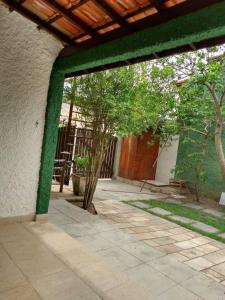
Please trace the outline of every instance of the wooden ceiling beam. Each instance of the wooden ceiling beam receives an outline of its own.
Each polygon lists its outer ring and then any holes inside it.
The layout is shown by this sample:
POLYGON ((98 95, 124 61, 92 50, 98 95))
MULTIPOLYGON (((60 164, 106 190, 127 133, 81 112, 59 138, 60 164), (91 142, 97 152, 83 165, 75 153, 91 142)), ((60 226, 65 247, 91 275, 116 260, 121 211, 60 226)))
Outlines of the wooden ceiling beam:
POLYGON ((94 1, 106 14, 110 16, 112 20, 119 24, 121 26, 126 26, 127 24, 127 23, 124 19, 124 18, 119 15, 108 3, 103 0, 94 0, 94 1))
POLYGON ((93 37, 97 36, 99 34, 85 23, 85 22, 75 15, 69 10, 65 8, 59 4, 54 0, 40 0, 46 4, 62 16, 66 18, 69 22, 78 27, 83 31, 87 32, 87 33, 93 37))
POLYGON ((13 0, 1 0, 12 10, 14 10, 22 15, 31 21, 37 24, 39 28, 42 28, 54 36, 62 42, 63 42, 69 45, 74 45, 75 43, 66 35, 61 32, 57 29, 51 26, 43 20, 41 19, 36 15, 21 5, 17 2, 13 0))

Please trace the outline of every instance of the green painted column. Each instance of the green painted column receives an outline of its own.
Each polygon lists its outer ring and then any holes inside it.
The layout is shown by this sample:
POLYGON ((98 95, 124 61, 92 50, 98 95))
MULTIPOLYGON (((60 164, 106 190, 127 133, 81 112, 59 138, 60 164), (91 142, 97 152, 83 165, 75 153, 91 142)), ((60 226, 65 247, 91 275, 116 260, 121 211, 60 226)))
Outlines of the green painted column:
POLYGON ((39 176, 39 184, 37 197, 36 214, 43 214, 48 212, 50 194, 52 177, 53 173, 54 159, 56 148, 58 133, 58 127, 62 101, 64 80, 64 74, 58 71, 53 67, 51 75, 48 93, 44 132, 42 148, 41 161, 39 176))

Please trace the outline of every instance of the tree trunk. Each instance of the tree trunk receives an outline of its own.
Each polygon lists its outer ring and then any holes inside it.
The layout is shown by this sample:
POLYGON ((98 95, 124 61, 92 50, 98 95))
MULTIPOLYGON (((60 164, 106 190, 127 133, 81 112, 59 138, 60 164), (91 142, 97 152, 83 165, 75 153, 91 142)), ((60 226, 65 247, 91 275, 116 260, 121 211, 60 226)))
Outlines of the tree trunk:
POLYGON ((222 134, 223 124, 222 111, 221 113, 222 107, 218 107, 216 111, 216 119, 215 138, 215 145, 216 151, 220 166, 222 176, 225 182, 225 160, 223 147, 222 140, 222 134))
POLYGON ((195 189, 195 195, 196 201, 198 201, 199 203, 200 197, 200 183, 201 181, 200 174, 203 168, 205 156, 206 156, 206 153, 208 141, 208 131, 204 136, 204 141, 202 145, 202 149, 200 158, 196 166, 196 172, 195 189))
POLYGON ((106 142, 105 138, 104 136, 102 141, 98 140, 96 144, 96 147, 94 153, 91 158, 90 166, 86 182, 85 193, 84 197, 83 208, 88 211, 92 203, 94 194, 97 184, 98 179, 100 174, 101 168, 102 163, 104 158, 104 154, 106 142))

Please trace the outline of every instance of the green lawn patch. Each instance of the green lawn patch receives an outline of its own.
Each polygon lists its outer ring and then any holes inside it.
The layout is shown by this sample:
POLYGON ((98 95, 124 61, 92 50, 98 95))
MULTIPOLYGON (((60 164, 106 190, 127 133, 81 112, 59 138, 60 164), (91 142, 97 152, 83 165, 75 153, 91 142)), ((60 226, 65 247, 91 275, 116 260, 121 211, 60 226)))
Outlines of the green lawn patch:
MULTIPOLYGON (((225 232, 225 219, 216 217, 210 214, 198 209, 186 207, 181 204, 168 203, 163 201, 153 200, 142 200, 138 201, 149 205, 149 208, 153 208, 156 207, 161 208, 168 211, 173 215, 184 217, 191 219, 197 222, 200 222, 216 228, 220 231, 217 233, 211 233, 200 230, 196 228, 191 224, 185 224, 179 221, 171 220, 169 216, 164 216, 148 211, 148 208, 142 208, 142 210, 168 220, 172 222, 176 223, 184 227, 200 233, 204 235, 223 242, 225 243, 225 238, 220 237, 219 234, 225 232)), ((131 201, 123 201, 130 205, 135 206, 135 202, 131 201)))

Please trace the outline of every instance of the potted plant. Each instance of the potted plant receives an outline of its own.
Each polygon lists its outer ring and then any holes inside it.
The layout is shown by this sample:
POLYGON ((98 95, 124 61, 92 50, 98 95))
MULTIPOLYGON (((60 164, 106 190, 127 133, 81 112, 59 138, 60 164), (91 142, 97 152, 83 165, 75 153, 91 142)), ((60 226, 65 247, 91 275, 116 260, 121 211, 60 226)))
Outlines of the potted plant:
POLYGON ((89 156, 83 156, 75 155, 73 162, 75 164, 76 168, 76 173, 72 173, 73 191, 74 195, 83 196, 85 191, 86 179, 86 170, 88 166, 89 162, 89 156))

